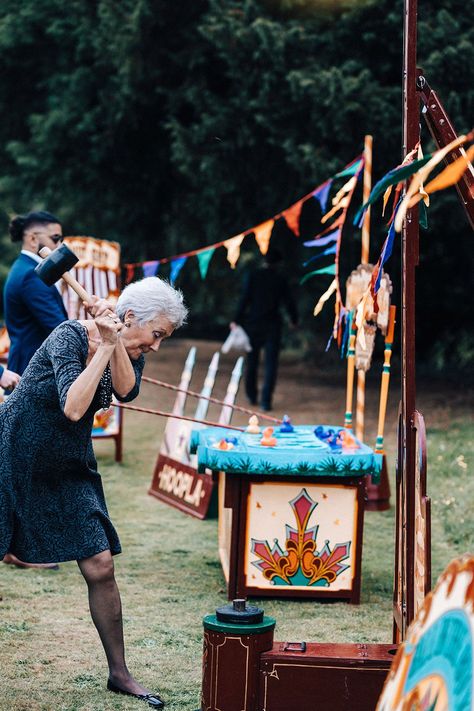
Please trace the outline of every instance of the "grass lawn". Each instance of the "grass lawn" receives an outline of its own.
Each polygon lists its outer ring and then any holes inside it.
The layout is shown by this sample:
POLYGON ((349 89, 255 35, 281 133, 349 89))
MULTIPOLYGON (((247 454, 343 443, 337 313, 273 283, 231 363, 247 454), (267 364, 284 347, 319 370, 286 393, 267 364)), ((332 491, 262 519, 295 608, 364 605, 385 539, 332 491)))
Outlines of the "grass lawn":
MULTIPOLYGON (((144 414, 126 413, 124 464, 115 465, 111 442, 98 442, 96 448, 111 517, 119 532, 124 552, 116 558, 116 573, 122 596, 128 666, 144 684, 162 693, 171 711, 193 711, 199 707, 203 616, 226 602, 225 584, 217 554, 217 520, 198 521, 166 506, 147 494, 165 420, 144 414)), ((89 615, 85 585, 74 562, 61 564, 59 571, 20 570, 3 564, 0 568, 0 710, 92 711, 148 708, 142 703, 105 692, 107 670, 104 654, 89 615)), ((472 503, 474 499, 474 422, 469 412, 470 394, 459 391, 450 398, 428 384, 419 394, 428 429, 428 488, 432 500, 433 580, 452 558, 473 548, 474 534, 472 503)), ((367 513, 365 518, 361 606, 303 601, 262 600, 260 604, 277 621, 276 640, 391 642, 391 606, 393 569, 394 507, 389 512, 367 513)), ((329 410, 323 414, 331 419, 344 408, 342 388, 332 399, 315 387, 310 393, 296 366, 289 365, 279 381, 295 393, 291 412, 295 423, 329 421, 319 414, 322 401, 329 410)), ((147 374, 175 383, 189 343, 176 341, 147 366, 147 374)), ((138 404, 168 409, 174 397, 145 384, 138 404)), ((392 479, 394 471, 396 391, 387 420, 387 451, 392 479)), ((368 429, 374 434, 374 417, 368 420, 368 429)))

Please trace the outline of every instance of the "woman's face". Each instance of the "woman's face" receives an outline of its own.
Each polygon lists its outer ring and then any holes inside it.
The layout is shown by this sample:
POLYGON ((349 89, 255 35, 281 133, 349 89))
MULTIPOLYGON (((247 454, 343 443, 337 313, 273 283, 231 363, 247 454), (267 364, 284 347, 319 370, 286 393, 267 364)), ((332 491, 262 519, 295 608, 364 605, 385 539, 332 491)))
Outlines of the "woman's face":
POLYGON ((173 333, 174 328, 168 319, 164 316, 159 316, 152 320, 140 326, 137 322, 132 312, 127 312, 125 316, 123 329, 121 331, 121 339, 129 356, 134 360, 137 360, 141 354, 145 354, 151 351, 157 352, 164 339, 169 337, 173 333))

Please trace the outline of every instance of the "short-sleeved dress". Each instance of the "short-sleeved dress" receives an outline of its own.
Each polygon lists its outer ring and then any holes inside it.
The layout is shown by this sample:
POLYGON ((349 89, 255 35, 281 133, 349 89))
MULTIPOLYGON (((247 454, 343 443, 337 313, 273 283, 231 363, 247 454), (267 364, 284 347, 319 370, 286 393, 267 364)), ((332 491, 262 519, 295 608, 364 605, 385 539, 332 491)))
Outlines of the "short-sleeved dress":
MULTIPOLYGON (((0 561, 8 551, 27 562, 57 562, 87 558, 109 548, 114 555, 121 551, 120 541, 108 514, 101 481, 93 451, 91 436, 94 414, 100 407, 100 384, 88 410, 78 422, 72 422, 65 417, 63 410, 69 388, 85 367, 88 354, 88 338, 86 328, 77 321, 68 321, 57 327, 37 351, 12 394, 0 407, 0 561)), ((123 401, 132 400, 138 393, 144 360, 143 356, 132 362, 136 376, 136 385, 125 398, 116 397, 123 401)))

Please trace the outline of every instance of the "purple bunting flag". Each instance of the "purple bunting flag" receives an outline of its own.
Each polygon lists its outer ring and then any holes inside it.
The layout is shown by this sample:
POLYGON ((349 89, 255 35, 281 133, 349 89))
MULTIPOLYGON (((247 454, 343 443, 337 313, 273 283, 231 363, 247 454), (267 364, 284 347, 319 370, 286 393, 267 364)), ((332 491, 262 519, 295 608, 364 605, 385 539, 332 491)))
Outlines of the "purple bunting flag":
POLYGON ((327 201, 329 193, 332 183, 332 179, 330 179, 317 188, 313 193, 313 197, 319 201, 321 207, 322 213, 326 213, 327 201))
POLYGON ((158 271, 160 262, 156 260, 154 261, 148 261, 143 263, 142 265, 144 277, 156 276, 156 275, 158 271))

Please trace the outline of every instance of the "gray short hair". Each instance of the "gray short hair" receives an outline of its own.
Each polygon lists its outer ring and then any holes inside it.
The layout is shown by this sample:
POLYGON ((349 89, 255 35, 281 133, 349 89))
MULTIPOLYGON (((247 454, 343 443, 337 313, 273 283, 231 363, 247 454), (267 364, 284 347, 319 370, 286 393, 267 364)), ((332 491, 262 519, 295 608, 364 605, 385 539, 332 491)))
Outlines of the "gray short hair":
POLYGON ((175 328, 179 328, 185 322, 188 311, 183 302, 183 295, 181 291, 176 289, 167 282, 157 277, 147 277, 141 280, 134 282, 125 287, 118 299, 115 310, 122 321, 128 309, 132 310, 140 326, 160 316, 166 317, 175 328))

